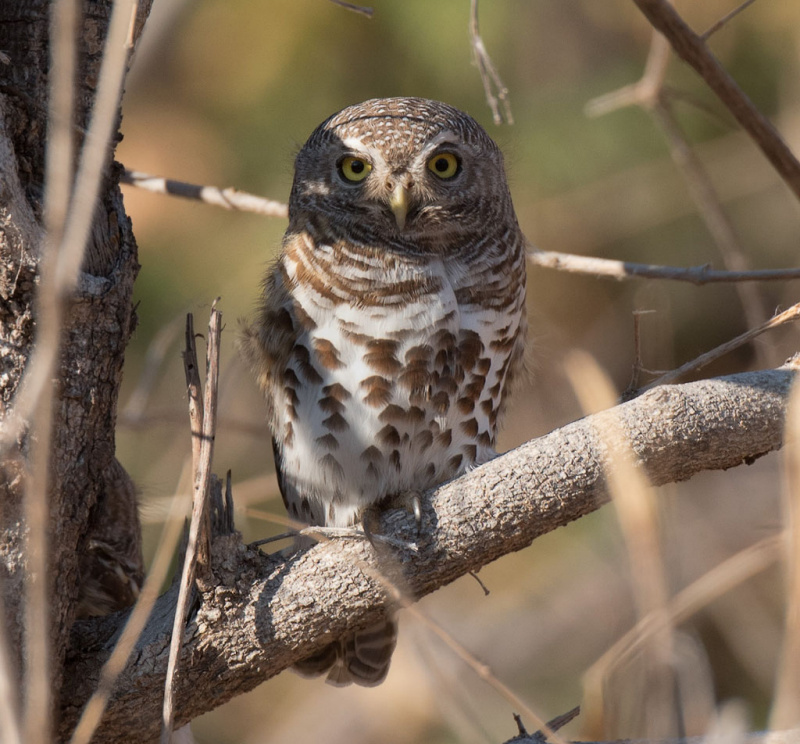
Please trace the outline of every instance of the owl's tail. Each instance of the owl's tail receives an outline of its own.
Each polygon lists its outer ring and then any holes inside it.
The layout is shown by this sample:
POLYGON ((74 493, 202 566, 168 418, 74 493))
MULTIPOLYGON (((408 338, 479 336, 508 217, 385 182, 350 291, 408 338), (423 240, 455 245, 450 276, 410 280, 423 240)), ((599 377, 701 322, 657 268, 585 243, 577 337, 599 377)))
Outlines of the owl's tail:
POLYGON ((387 675, 397 638, 397 622, 393 617, 377 624, 351 633, 325 647, 315 654, 294 665, 295 671, 304 676, 317 676, 327 673, 326 682, 335 686, 346 686, 353 683, 363 686, 375 686, 381 683, 387 675))

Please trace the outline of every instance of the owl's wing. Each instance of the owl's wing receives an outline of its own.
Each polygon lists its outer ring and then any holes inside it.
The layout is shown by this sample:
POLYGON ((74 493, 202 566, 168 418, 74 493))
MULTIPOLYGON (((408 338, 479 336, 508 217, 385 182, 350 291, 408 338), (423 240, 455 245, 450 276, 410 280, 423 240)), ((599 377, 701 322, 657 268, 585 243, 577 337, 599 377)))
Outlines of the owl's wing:
POLYGON ((255 374, 256 380, 266 399, 268 410, 268 422, 273 436, 278 436, 279 426, 277 411, 281 408, 282 388, 282 377, 298 335, 291 313, 292 300, 285 286, 281 264, 276 262, 265 279, 262 297, 253 323, 243 328, 239 340, 240 352, 255 374))

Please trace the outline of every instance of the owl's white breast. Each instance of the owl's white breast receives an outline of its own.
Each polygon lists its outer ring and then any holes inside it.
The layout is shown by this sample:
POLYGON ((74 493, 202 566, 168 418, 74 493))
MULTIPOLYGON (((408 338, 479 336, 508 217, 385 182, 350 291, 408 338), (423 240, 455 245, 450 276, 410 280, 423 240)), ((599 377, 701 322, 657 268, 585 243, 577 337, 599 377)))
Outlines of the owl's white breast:
MULTIPOLYGON (((293 393, 292 436, 283 446, 283 475, 287 501, 309 499, 312 521, 338 526, 354 523, 363 507, 391 495, 433 486, 492 456, 496 422, 490 411, 499 404, 488 391, 501 388, 500 371, 507 356, 488 350, 500 327, 508 326, 508 317, 491 310, 458 306, 454 278, 465 274, 442 260, 431 260, 423 266, 398 260, 391 265, 367 259, 357 266, 339 267, 328 288, 302 281, 298 263, 284 256, 286 275, 293 284, 292 297, 311 321, 296 342, 309 351, 290 357, 291 377, 300 381, 293 393), (365 303, 355 296, 343 301, 333 293, 342 291, 338 281, 345 272, 347 282, 366 285, 413 287, 424 272, 424 287, 436 286, 436 291, 407 292, 403 297, 385 296, 380 304, 365 303), (464 354, 458 348, 463 341, 472 351, 472 369, 463 369, 464 354)), ((317 246, 322 255, 331 248, 317 246)))

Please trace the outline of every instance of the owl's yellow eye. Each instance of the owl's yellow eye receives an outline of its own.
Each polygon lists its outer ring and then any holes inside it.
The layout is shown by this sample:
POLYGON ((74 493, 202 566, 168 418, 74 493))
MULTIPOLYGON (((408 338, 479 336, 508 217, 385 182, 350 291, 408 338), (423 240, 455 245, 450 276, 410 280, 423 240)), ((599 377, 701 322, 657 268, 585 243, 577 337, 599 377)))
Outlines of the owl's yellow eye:
POLYGON ((357 157, 347 156, 340 161, 339 166, 339 170, 341 174, 347 181, 354 182, 359 182, 364 180, 372 169, 372 165, 367 161, 357 157))
POLYGON ((449 179, 453 177, 458 173, 460 164, 458 159, 454 154, 445 152, 435 155, 428 161, 427 166, 429 170, 441 179, 449 179))

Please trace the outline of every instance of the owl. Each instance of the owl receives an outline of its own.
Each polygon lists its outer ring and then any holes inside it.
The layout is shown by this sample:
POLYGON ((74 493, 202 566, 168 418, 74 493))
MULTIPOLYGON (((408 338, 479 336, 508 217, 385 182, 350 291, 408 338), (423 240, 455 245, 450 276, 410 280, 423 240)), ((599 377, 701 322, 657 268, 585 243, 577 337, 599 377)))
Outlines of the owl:
MULTIPOLYGON (((525 241, 516 219, 499 148, 475 120, 447 104, 418 98, 373 99, 341 110, 319 125, 297 155, 289 208, 289 221, 280 256, 267 275, 257 317, 244 334, 243 349, 265 394, 279 484, 290 517, 310 525, 347 526, 358 524, 365 512, 404 494, 417 493, 460 475, 493 457, 497 430, 512 382, 522 365, 525 331, 525 241)), ((326 674, 332 684, 376 685, 385 679, 396 640, 395 618, 389 616, 380 624, 352 632, 296 666, 302 674, 326 674)))

